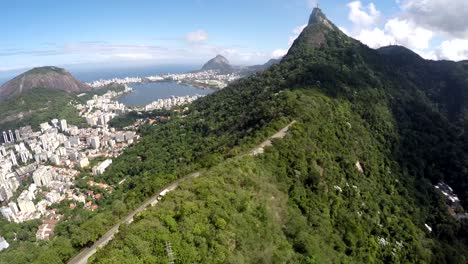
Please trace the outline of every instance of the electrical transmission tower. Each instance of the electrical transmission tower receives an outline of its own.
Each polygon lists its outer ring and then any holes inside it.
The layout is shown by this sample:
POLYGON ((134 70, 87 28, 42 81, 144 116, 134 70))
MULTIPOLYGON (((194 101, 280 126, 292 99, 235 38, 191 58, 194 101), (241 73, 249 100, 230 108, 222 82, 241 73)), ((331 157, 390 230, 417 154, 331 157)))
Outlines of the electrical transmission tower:
POLYGON ((174 255, 172 249, 171 243, 166 241, 166 249, 169 260, 169 262, 170 264, 174 264, 175 263, 174 260, 174 255))

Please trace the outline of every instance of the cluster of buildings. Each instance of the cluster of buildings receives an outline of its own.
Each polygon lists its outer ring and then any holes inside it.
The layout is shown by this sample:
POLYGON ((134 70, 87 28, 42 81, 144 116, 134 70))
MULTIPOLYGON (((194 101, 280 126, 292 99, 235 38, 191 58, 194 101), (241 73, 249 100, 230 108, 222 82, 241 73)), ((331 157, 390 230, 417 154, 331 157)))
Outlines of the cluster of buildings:
POLYGON ((201 88, 213 88, 222 89, 226 87, 230 83, 242 77, 239 73, 235 72, 229 73, 223 73, 218 71, 212 70, 207 70, 209 71, 204 71, 188 73, 180 74, 169 74, 161 76, 164 80, 169 80, 177 82, 195 86, 201 88))
POLYGON ((447 206, 448 206, 448 210, 450 214, 451 215, 457 219, 464 219, 468 218, 468 213, 465 213, 463 208, 457 195, 455 194, 453 189, 447 184, 443 182, 441 182, 434 186, 441 194, 445 197, 447 206))
POLYGON ((239 72, 225 73, 219 71, 213 70, 209 70, 207 71, 203 71, 187 73, 173 74, 155 75, 142 78, 136 77, 116 78, 108 80, 100 80, 92 82, 87 84, 95 88, 104 86, 109 85, 113 83, 124 84, 139 83, 148 82, 171 81, 175 81, 177 82, 195 86, 201 88, 214 88, 221 89, 227 86, 229 83, 241 78, 242 76, 239 72))
POLYGON ((21 192, 16 201, 12 200, 6 205, 0 208, 0 212, 3 217, 9 221, 19 223, 34 219, 38 219, 42 216, 55 216, 55 210, 48 210, 48 206, 66 199, 73 199, 73 198, 68 191, 72 189, 73 183, 78 173, 76 170, 65 168, 58 168, 51 166, 40 165, 31 173, 33 182, 26 189, 21 192))
POLYGON ((91 126, 97 126, 106 127, 108 122, 115 117, 123 114, 127 112, 127 107, 123 104, 111 99, 133 90, 130 87, 126 86, 124 91, 120 92, 110 91, 101 96, 94 95, 92 99, 87 101, 85 106, 80 104, 75 107, 79 110, 79 115, 85 117, 87 123, 91 126))
MULTIPOLYGON (((76 168, 85 168, 90 166, 89 160, 98 157, 108 157, 105 161, 92 168, 93 174, 102 174, 112 162, 111 158, 120 155, 127 146, 139 138, 135 131, 117 131, 113 128, 108 128, 107 123, 110 118, 125 111, 125 106, 110 100, 117 93, 111 92, 101 96, 96 96, 85 105, 81 107, 85 116, 95 113, 99 113, 111 116, 102 122, 87 128, 79 128, 73 125, 69 125, 66 120, 53 119, 49 122, 41 123, 39 131, 34 131, 31 126, 26 126, 13 131, 4 131, 3 143, 0 147, 0 215, 9 221, 19 223, 34 219, 42 219, 42 224, 39 228, 36 235, 37 239, 49 239, 53 233, 56 224, 61 218, 54 209, 49 209, 50 205, 66 200, 71 200, 71 208, 81 203, 85 209, 95 210, 99 207, 91 201, 101 198, 101 194, 88 193, 75 189, 74 184, 79 172, 76 168)), ((94 183, 90 186, 100 187, 104 184, 94 183)), ((105 185, 105 191, 110 192, 110 186, 105 185)))
POLYGON ((115 78, 107 80, 101 80, 103 79, 97 80, 89 83, 85 83, 94 88, 96 88, 106 86, 114 83, 121 84, 127 84, 136 83, 140 83, 144 81, 144 79, 139 77, 127 77, 123 78, 115 78))
POLYGON ((170 109, 176 106, 187 104, 188 104, 194 101, 199 98, 203 97, 205 95, 188 95, 186 96, 178 96, 180 97, 173 96, 169 98, 165 99, 160 99, 153 102, 145 106, 144 109, 145 111, 149 111, 161 109, 170 109))

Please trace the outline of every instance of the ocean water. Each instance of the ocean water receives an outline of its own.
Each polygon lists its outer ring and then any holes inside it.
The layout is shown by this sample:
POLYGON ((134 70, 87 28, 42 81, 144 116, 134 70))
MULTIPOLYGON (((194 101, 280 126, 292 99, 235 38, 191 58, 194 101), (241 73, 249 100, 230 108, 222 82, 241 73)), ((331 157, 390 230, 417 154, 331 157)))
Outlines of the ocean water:
MULTIPOLYGON (((74 65, 72 66, 59 66, 70 71, 72 75, 82 82, 90 82, 95 80, 130 77, 145 77, 158 74, 177 73, 182 73, 192 71, 200 68, 200 65, 157 65, 135 66, 131 66, 109 65, 105 66, 87 65, 84 66, 80 65, 74 65)), ((29 69, 22 69, 20 70, 15 70, 3 72, 0 71, 0 85, 6 82, 20 74, 28 70, 29 69)))
MULTIPOLYGON (((173 73, 183 73, 199 69, 200 65, 170 65, 164 66, 160 65, 140 66, 133 66, 125 67, 117 65, 111 65, 106 67, 88 66, 90 67, 64 67, 74 76, 79 80, 83 82, 90 82, 95 80, 130 77, 145 77, 155 75, 173 73)), ((134 89, 134 91, 119 98, 119 101, 130 106, 140 106, 148 104, 156 100, 169 98, 172 96, 181 96, 201 94, 202 95, 208 94, 214 92, 211 90, 204 90, 184 85, 179 84, 175 82, 159 82, 157 83, 133 84, 129 85, 134 89)), ((0 74, 0 85, 24 71, 0 74)))
POLYGON ((111 67, 104 67, 82 68, 76 68, 70 67, 68 70, 79 80, 83 82, 90 82, 95 80, 104 79, 120 78, 129 77, 145 77, 155 75, 173 73, 183 73, 195 70, 201 67, 197 65, 170 65, 166 66, 158 65, 152 66, 143 66, 121 67, 117 66, 111 67))
POLYGON ((161 99, 166 99, 172 96, 201 95, 211 94, 213 90, 204 89, 200 89, 189 86, 179 84, 175 82, 157 82, 155 83, 134 84, 128 85, 134 89, 134 91, 119 98, 118 101, 126 105, 131 106, 140 106, 148 104, 156 100, 161 99))

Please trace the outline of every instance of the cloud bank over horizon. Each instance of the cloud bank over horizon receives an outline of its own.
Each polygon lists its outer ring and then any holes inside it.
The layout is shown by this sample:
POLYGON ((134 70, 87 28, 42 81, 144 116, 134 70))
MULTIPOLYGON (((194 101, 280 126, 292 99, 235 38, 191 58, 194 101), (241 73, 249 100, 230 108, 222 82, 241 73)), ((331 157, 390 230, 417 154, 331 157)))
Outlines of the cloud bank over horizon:
POLYGON ((372 48, 377 48, 394 44, 404 46, 414 51, 426 59, 441 60, 451 60, 458 61, 468 59, 468 24, 464 22, 468 14, 468 2, 465 0, 452 0, 449 5, 445 0, 402 0, 397 1, 400 11, 395 15, 384 19, 374 2, 364 6, 361 1, 355 1, 348 3, 349 11, 348 19, 352 22, 351 28, 345 28, 346 33, 362 42, 372 48))

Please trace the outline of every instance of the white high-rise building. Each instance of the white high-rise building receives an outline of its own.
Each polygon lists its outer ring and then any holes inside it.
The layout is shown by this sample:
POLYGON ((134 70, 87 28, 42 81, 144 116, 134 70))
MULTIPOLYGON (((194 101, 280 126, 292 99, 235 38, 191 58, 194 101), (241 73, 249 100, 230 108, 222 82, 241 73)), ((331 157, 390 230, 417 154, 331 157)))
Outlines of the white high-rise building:
POLYGON ((5 206, 0 208, 0 212, 4 218, 11 222, 14 221, 14 216, 13 218, 14 214, 12 210, 11 209, 11 208, 5 206))
POLYGON ((52 179, 52 172, 45 166, 40 166, 35 172, 34 170, 33 177, 34 183, 38 186, 47 186, 50 182, 52 179))
POLYGON ((23 191, 17 200, 19 208, 20 208, 21 212, 30 213, 34 213, 36 210, 34 203, 33 203, 30 194, 29 196, 29 191, 25 190, 26 191, 23 191))
POLYGON ((18 141, 22 140, 20 132, 17 128, 14 132, 15 134, 16 140, 18 141))
POLYGON ((3 131, 2 135, 3 133, 3 139, 4 143, 9 143, 8 136, 6 131, 3 131))
POLYGON ((99 149, 100 145, 100 142, 99 137, 95 136, 96 137, 91 137, 90 139, 90 143, 91 147, 95 149, 99 149))
POLYGON ((18 199, 18 204, 21 211, 21 212, 28 213, 34 213, 36 210, 34 203, 30 200, 28 200, 18 199))
POLYGON ((51 154, 50 161, 55 165, 60 165, 60 160, 58 156, 59 155, 54 154, 52 156, 51 154))
POLYGON ((79 159, 78 164, 80 168, 84 168, 89 166, 89 161, 87 157, 82 157, 84 158, 79 159))
POLYGON ((8 203, 8 206, 14 214, 17 214, 19 211, 17 204, 15 202, 12 202, 8 203))
POLYGON ((11 142, 15 142, 14 136, 12 131, 10 129, 8 133, 9 135, 9 141, 11 142))
POLYGON ((67 121, 65 119, 61 119, 63 120, 60 120, 60 127, 63 133, 64 132, 68 130, 68 128, 67 121))
POLYGON ((54 128, 55 126, 55 128, 58 127, 59 120, 57 119, 52 119, 51 122, 54 128))
POLYGON ((10 151, 10 159, 12 163, 14 166, 18 166, 18 163, 15 155, 13 151, 10 151))
POLYGON ((112 164, 112 160, 111 159, 107 159, 97 166, 92 169, 92 170, 95 175, 102 174, 103 174, 107 167, 111 165, 112 164))

